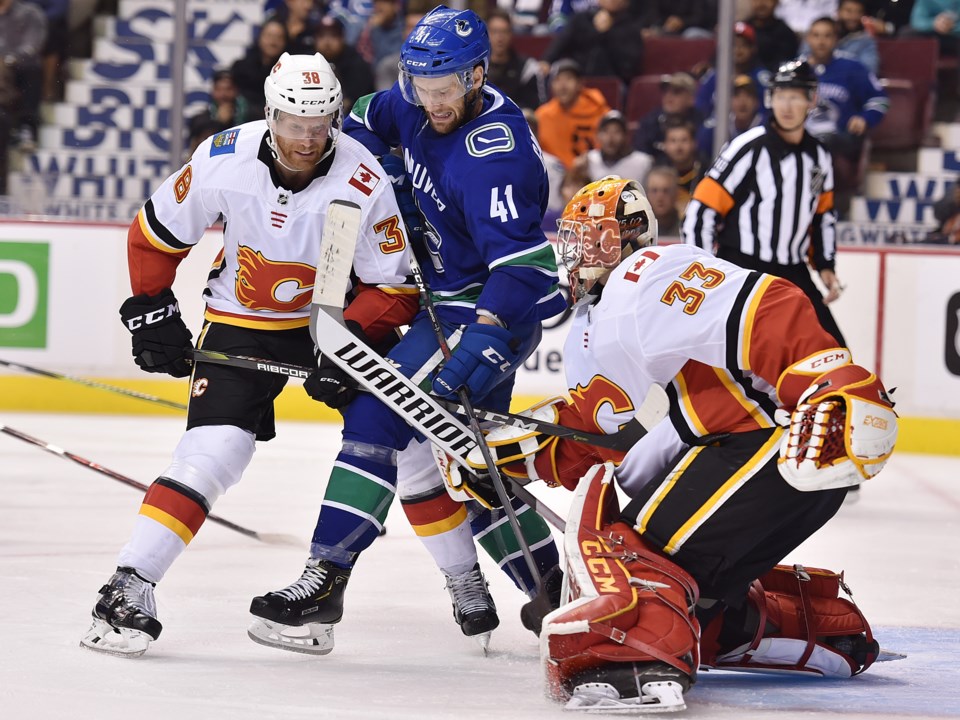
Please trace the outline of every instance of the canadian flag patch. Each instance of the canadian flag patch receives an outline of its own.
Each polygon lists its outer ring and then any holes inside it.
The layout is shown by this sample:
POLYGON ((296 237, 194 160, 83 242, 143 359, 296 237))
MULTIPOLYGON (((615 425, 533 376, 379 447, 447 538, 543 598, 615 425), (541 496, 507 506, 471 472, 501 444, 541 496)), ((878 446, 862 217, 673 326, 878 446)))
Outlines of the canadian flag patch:
POLYGON ((369 197, 380 181, 380 177, 368 167, 361 162, 348 183, 369 197))

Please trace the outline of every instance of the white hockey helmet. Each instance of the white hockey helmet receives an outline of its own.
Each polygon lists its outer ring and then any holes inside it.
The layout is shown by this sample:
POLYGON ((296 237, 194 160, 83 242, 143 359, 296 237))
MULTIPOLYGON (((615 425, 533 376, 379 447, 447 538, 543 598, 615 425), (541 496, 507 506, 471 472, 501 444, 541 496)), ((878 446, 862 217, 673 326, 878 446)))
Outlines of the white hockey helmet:
POLYGON ((264 82, 265 110, 273 153, 277 155, 275 138, 278 133, 284 138, 300 139, 311 136, 310 125, 295 124, 292 131, 288 125, 279 133, 278 122, 284 114, 296 118, 330 118, 327 128, 331 142, 323 157, 331 153, 339 134, 343 98, 340 83, 327 60, 319 53, 312 55, 292 55, 284 52, 274 66, 264 82))
POLYGON ((604 277, 626 257, 644 247, 656 244, 658 233, 657 219, 640 183, 612 175, 588 184, 580 189, 568 203, 558 223, 558 250, 569 278, 571 301, 575 303, 587 294, 596 283, 604 277))

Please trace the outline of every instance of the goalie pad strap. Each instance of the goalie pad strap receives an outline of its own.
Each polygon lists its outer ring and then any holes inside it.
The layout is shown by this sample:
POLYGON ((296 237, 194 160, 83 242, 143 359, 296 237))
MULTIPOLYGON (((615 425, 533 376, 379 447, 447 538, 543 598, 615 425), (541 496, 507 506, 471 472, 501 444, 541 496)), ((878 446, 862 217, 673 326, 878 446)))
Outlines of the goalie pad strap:
POLYGON ((632 637, 626 632, 602 622, 589 622, 590 631, 603 636, 621 645, 629 647, 675 668, 688 675, 692 676, 695 671, 695 667, 679 658, 667 654, 653 645, 632 637))
POLYGON ((840 574, 828 570, 780 565, 754 582, 746 598, 758 614, 752 640, 736 649, 720 650, 717 640, 725 616, 720 616, 705 630, 703 643, 704 665, 733 670, 739 669, 788 671, 837 677, 847 677, 861 673, 875 661, 877 648, 869 624, 854 602, 838 597, 841 587, 849 597, 850 593, 840 574), (844 636, 860 636, 864 656, 855 658, 830 644, 829 639, 844 636))

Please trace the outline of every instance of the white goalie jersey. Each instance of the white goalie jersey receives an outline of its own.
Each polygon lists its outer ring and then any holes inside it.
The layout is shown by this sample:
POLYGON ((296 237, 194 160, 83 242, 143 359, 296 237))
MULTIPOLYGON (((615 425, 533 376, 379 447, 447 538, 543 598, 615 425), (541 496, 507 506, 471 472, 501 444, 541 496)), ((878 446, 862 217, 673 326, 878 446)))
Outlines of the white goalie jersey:
POLYGON ((171 285, 178 263, 222 214, 224 223, 223 250, 217 255, 205 289, 206 319, 229 324, 275 330, 306 326, 326 211, 332 200, 346 200, 360 205, 362 215, 353 268, 360 282, 388 293, 416 294, 409 280, 408 240, 389 177, 369 151, 347 135, 340 135, 334 152, 320 163, 318 176, 305 188, 295 193, 283 187, 266 140, 267 123, 259 120, 216 134, 201 144, 186 165, 168 178, 142 207, 130 230, 128 245, 132 291, 151 294, 171 285))

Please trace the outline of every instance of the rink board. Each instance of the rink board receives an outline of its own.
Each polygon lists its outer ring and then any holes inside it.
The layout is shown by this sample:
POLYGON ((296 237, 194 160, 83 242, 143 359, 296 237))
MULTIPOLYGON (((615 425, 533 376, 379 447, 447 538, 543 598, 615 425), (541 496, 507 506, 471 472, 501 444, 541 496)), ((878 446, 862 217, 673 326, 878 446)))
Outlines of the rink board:
MULTIPOLYGON (((186 384, 144 376, 131 361, 128 334, 119 321, 116 310, 129 293, 125 246, 126 225, 46 222, 0 222, 0 358, 74 375, 99 378, 185 401, 186 384)), ((858 363, 877 369, 889 387, 896 387, 897 410, 905 420, 902 448, 928 451, 912 444, 911 437, 945 452, 960 453, 960 316, 960 253, 932 248, 843 247, 836 268, 847 289, 832 308, 858 363)), ((82 412, 151 412, 151 405, 69 384, 1 372, 0 377, 0 409, 37 409, 82 412)), ((518 403, 564 391, 562 345, 570 324, 569 312, 547 321, 543 341, 517 376, 518 403)), ((220 230, 211 229, 180 267, 174 288, 186 321, 196 334, 202 323, 202 288, 220 242, 220 230)), ((336 419, 293 387, 281 399, 280 413, 295 419, 336 419)))

